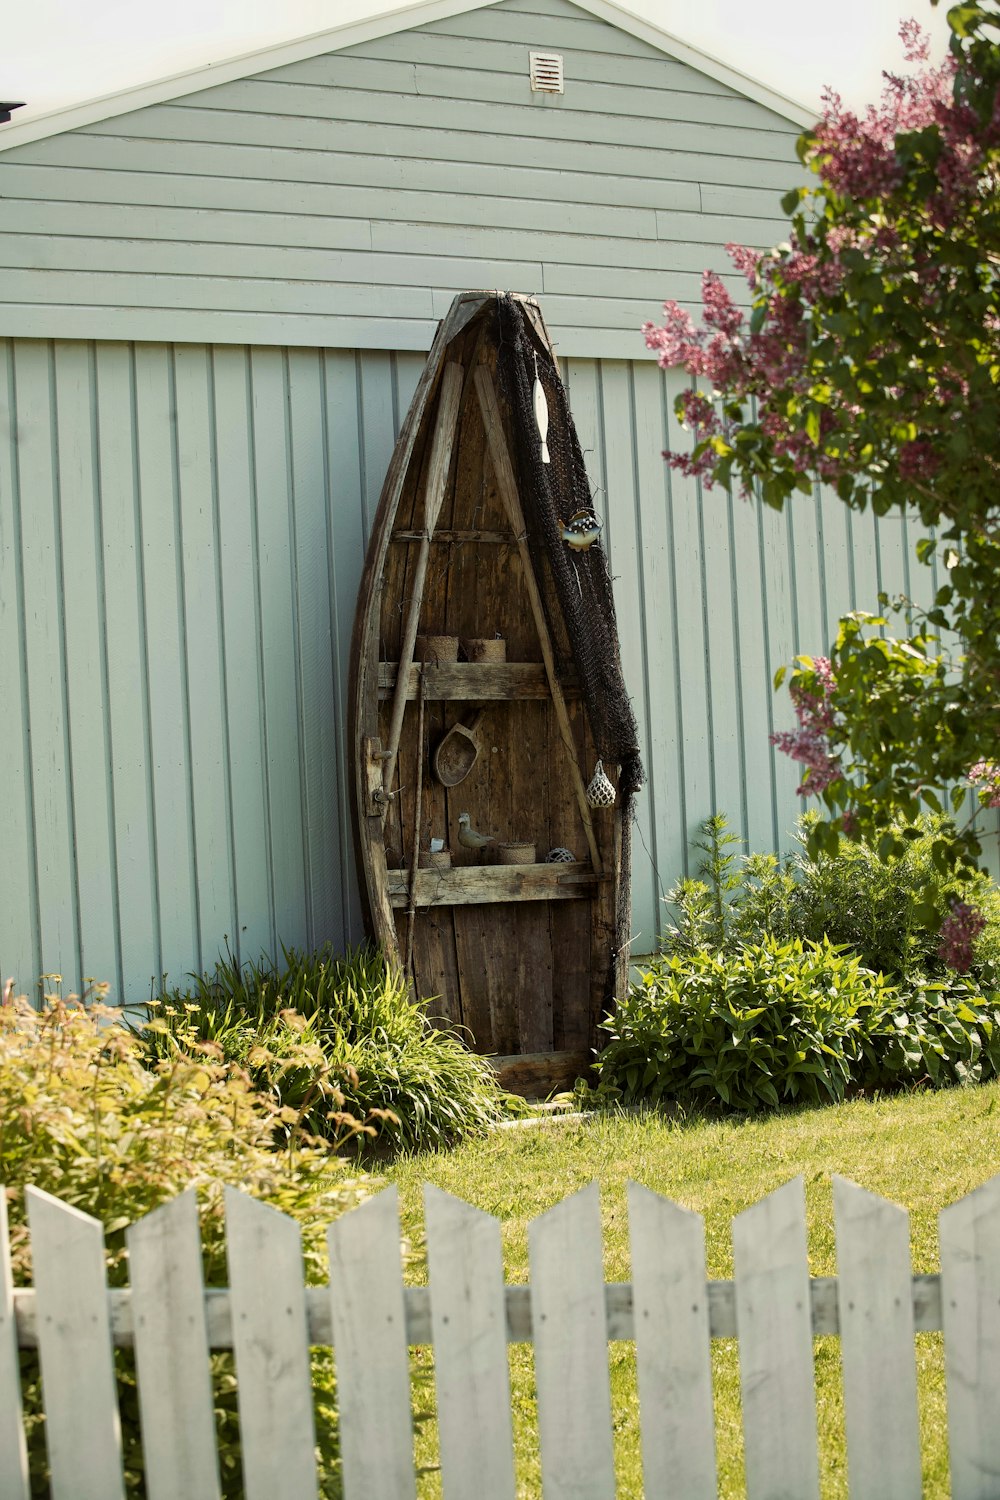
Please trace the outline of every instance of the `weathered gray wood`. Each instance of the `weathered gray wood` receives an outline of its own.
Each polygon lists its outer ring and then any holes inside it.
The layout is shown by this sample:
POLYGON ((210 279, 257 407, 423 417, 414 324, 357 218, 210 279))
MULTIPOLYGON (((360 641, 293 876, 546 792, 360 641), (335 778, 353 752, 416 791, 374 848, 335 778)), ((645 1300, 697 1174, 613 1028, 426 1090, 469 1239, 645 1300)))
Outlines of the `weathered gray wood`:
POLYGON ((415 1490, 406 1321, 401 1270, 397 1188, 392 1186, 330 1226, 327 1236, 330 1265, 330 1302, 337 1373, 342 1469, 345 1500, 413 1500, 415 1490))
POLYGON ((46 1439, 51 1475, 52 1500, 125 1500, 118 1405, 106 1288, 104 1235, 100 1222, 29 1185, 26 1198, 31 1235, 33 1274, 38 1303, 37 1329, 46 1415, 46 1439))
POLYGON ((803 1180, 800 1175, 736 1217, 732 1226, 747 1492, 748 1500, 818 1500, 819 1485, 810 1294, 803 1180))
POLYGON ((514 1500, 515 1488, 503 1262, 499 1221, 430 1185, 424 1185, 424 1198, 443 1493, 446 1500, 514 1500))
POLYGON ((1000 1175, 939 1214, 942 1313, 944 1332, 950 1473, 952 1500, 987 1500, 997 1494, 1000 1483, 1000 1291, 1000 1175))
POLYGON ((706 1284, 704 1220, 699 1216, 630 1181, 627 1190, 633 1283, 635 1344, 638 1373, 644 1488, 646 1495, 680 1495, 686 1500, 714 1500, 718 1493, 715 1453, 715 1427, 712 1394, 709 1312, 706 1284))
POLYGON ((146 1484, 149 1500, 218 1500, 220 1491, 201 1255, 201 1242, 196 1191, 191 1189, 132 1224, 126 1233, 134 1318, 134 1335, 146 1484))
POLYGON ((248 1500, 272 1500, 279 1494, 295 1495, 297 1500, 317 1500, 317 1484, 310 1360, 300 1232, 299 1224, 234 1188, 225 1188, 227 1247, 245 1495, 248 1500))
POLYGON ((383 787, 387 793, 392 786, 407 694, 406 692, 422 605, 431 539, 437 522, 449 477, 464 377, 461 366, 449 361, 445 366, 442 376, 424 496, 424 534, 421 540, 413 576, 407 616, 401 646, 383 769, 383 787))
POLYGON ((30 1493, 26 1445, 23 1426, 17 1331, 9 1240, 6 1189, 0 1180, 0 1494, 7 1500, 29 1500, 30 1493))
MULTIPOLYGON (((415 700, 421 675, 426 679, 426 696, 428 701, 525 700, 547 700, 550 695, 544 664, 537 662, 510 662, 503 664, 462 662, 448 665, 412 664, 406 689, 407 701, 415 700)), ((395 686, 398 674, 396 662, 379 662, 379 696, 384 699, 395 686)), ((576 684, 567 680, 563 690, 567 697, 579 696, 579 690, 576 684)))
POLYGON ((571 1088, 577 1078, 587 1076, 592 1059, 590 1052, 579 1050, 551 1050, 545 1052, 490 1056, 488 1060, 497 1074, 499 1083, 506 1091, 528 1098, 544 1099, 557 1090, 571 1088))
MULTIPOLYGON (((919 1332, 941 1331, 942 1323, 939 1276, 929 1274, 913 1276, 912 1295, 915 1329, 919 1332)), ((732 1338, 737 1336, 735 1293, 732 1281, 714 1281, 706 1284, 711 1338, 732 1338)), ((836 1277, 816 1277, 809 1283, 813 1335, 836 1335, 839 1331, 836 1277)), ((231 1300, 227 1289, 209 1288, 205 1292, 205 1314, 211 1348, 220 1350, 233 1348, 231 1300)), ((633 1300, 631 1283, 611 1283, 605 1289, 609 1340, 634 1338, 633 1300)), ((404 1288, 407 1339, 410 1344, 428 1344, 432 1337, 429 1293, 425 1286, 404 1288)), ((515 1284, 506 1289, 508 1340, 512 1342, 530 1341, 532 1328, 530 1287, 515 1284)), ((115 1347, 134 1348, 132 1305, 129 1290, 112 1290, 107 1294, 112 1336, 115 1347)), ((310 1344, 329 1344, 332 1339, 329 1295, 325 1288, 306 1288, 306 1299, 310 1344)), ((28 1348, 38 1348, 37 1298, 32 1288, 14 1288, 14 1303, 19 1345, 28 1348)), ((551 1054, 556 1060, 567 1054, 551 1054)))
POLYGON ((922 1490, 908 1212, 841 1177, 833 1175, 838 1277, 838 1298, 850 1492, 852 1500, 919 1500, 922 1490))
POLYGON ((556 668, 551 638, 526 538, 526 524, 506 443, 495 389, 489 371, 482 365, 475 370, 474 380, 486 431, 487 442, 498 488, 515 536, 524 572, 524 579, 537 632, 560 734, 566 750, 568 766, 577 800, 594 871, 600 875, 603 868, 578 759, 578 754, 556 668))
POLYGON ((612 1435, 599 1191, 596 1182, 532 1221, 528 1233, 542 1481, 546 1500, 612 1500, 616 1492, 612 1435))
MULTIPOLYGON (((571 864, 555 864, 468 866, 445 869, 426 868, 417 871, 414 892, 417 907, 451 906, 533 900, 553 901, 578 899, 589 896, 594 889, 596 878, 586 864, 575 862, 571 864)), ((392 907, 405 907, 409 899, 409 876, 404 872, 389 871, 387 875, 387 889, 392 907)))

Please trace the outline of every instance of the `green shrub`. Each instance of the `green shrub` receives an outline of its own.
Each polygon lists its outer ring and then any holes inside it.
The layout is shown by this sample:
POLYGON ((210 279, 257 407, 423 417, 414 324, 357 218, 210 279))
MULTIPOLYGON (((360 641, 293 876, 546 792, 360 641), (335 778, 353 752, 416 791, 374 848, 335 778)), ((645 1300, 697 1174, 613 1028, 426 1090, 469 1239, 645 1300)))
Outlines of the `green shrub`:
POLYGON ((601 1091, 625 1102, 677 1100, 747 1112, 793 1104, 819 1104, 878 1089, 977 1081, 1000 1072, 1000 995, 985 1003, 972 983, 960 979, 924 984, 907 995, 830 942, 781 941, 769 935, 759 943, 742 945, 729 952, 698 949, 660 954, 603 1026, 610 1038, 597 1060, 601 1091))
MULTIPOLYGON (((164 1055, 151 1066, 142 1040, 100 1005, 86 1007, 50 997, 39 1012, 22 999, 0 1007, 0 1170, 8 1198, 15 1281, 30 1281, 30 1250, 24 1208, 24 1187, 34 1184, 105 1224, 109 1282, 118 1286, 128 1280, 124 1232, 127 1225, 191 1185, 198 1186, 206 1280, 225 1285, 223 1186, 235 1184, 295 1218, 302 1228, 307 1280, 326 1280, 324 1230, 330 1221, 365 1196, 365 1182, 325 1143, 312 1141, 293 1112, 271 1094, 254 1090, 242 1068, 221 1059, 215 1046, 197 1044, 180 1028, 165 1041, 164 1055)), ((213 1355, 217 1428, 224 1496, 243 1495, 232 1356, 213 1355)), ((339 1494, 330 1355, 317 1354, 314 1361, 318 1456, 325 1495, 339 1494)), ((21 1359, 33 1494, 48 1495, 43 1409, 37 1355, 24 1350, 21 1359)), ((142 1463, 133 1356, 121 1350, 116 1353, 128 1489, 142 1490, 142 1463)), ((357 1125, 343 1115, 342 1101, 295 1030, 288 1027, 282 1050, 287 1061, 313 1071, 326 1111, 336 1115, 340 1145, 357 1125)))
MULTIPOLYGON (((299 1018, 296 1045, 311 1044, 341 1092, 348 1112, 379 1120, 378 1146, 395 1151, 443 1146, 502 1117, 506 1103, 489 1063, 469 1050, 456 1032, 432 1026, 421 1007, 411 1001, 404 980, 372 949, 362 949, 339 959, 328 946, 310 955, 284 949, 282 966, 266 960, 240 965, 230 954, 186 992, 173 991, 158 1010, 158 1025, 170 1032, 187 1029, 220 1046, 225 1057, 246 1067, 253 1080, 276 1091, 318 1136, 328 1130, 322 1099, 315 1095, 315 1073, 309 1066, 290 1066, 280 1058, 289 1033, 282 1015, 292 1011, 299 1018)), ((154 1050, 163 1048, 163 1032, 146 1033, 154 1050)))
POLYGON ((809 857, 805 846, 813 814, 800 820, 796 835, 800 849, 782 859, 770 853, 737 857, 738 838, 729 831, 725 814, 717 814, 702 825, 700 879, 680 881, 666 897, 677 913, 676 927, 664 940, 667 951, 688 951, 703 946, 731 948, 772 935, 780 939, 819 942, 826 938, 853 951, 866 967, 894 978, 945 974, 945 966, 937 955, 938 923, 952 897, 970 901, 985 915, 987 926, 976 944, 973 972, 989 986, 1000 971, 1000 891, 985 873, 966 883, 951 879, 941 889, 941 909, 934 914, 923 909, 922 894, 934 867, 934 845, 941 832, 942 819, 924 818, 922 837, 910 842, 903 857, 883 861, 872 847, 842 838, 836 856, 809 857))

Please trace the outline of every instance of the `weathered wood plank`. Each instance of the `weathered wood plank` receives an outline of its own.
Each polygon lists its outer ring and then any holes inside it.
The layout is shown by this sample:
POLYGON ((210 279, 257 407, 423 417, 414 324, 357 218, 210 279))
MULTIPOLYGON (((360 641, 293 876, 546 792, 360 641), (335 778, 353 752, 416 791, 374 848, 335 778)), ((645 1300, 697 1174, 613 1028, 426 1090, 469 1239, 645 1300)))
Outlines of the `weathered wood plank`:
POLYGON ((204 1293, 197 1197, 194 1188, 149 1213, 126 1231, 131 1288, 134 1301, 134 1336, 146 1485, 149 1500, 218 1500, 220 1491, 204 1293))
POLYGON ((443 1493, 446 1500, 514 1500, 515 1488, 502 1250, 499 1221, 433 1186, 425 1185, 424 1195, 443 1493))
MULTIPOLYGON (((548 700, 550 696, 544 665, 540 662, 526 661, 501 664, 461 662, 447 665, 413 664, 410 669, 406 692, 407 700, 415 699, 421 673, 426 677, 426 699, 444 701, 510 700, 533 699, 548 700)), ((397 663, 379 662, 379 698, 385 700, 395 688, 397 677, 397 663)), ((574 682, 561 679, 566 697, 578 695, 580 687, 574 682)))
POLYGON ((640 1404, 644 1489, 647 1495, 674 1494, 688 1500, 716 1500, 717 1486, 708 1299, 706 1294, 705 1233, 703 1218, 630 1181, 627 1190, 633 1283, 634 1321, 640 1404))
POLYGON ((534 1220, 528 1230, 542 1478, 546 1500, 614 1500, 615 1486, 599 1190, 595 1182, 534 1220))
POLYGON ((297 1500, 317 1500, 317 1483, 309 1343, 299 1224, 234 1188, 225 1188, 227 1247, 243 1466, 246 1500, 272 1500, 279 1494, 295 1495, 297 1500))
POLYGON ((733 1241, 747 1492, 748 1500, 819 1500, 818 1460, 804 1185, 801 1175, 734 1218, 733 1241))
POLYGON ((52 1500, 125 1500, 118 1402, 106 1287, 104 1234, 100 1222, 29 1185, 26 1197, 31 1236, 34 1284, 38 1300, 37 1330, 46 1413, 46 1439, 51 1475, 52 1500))
POLYGON ((949 1450, 952 1500, 990 1500, 997 1495, 1000 1472, 1000 1385, 996 1373, 1000 1366, 1000 1175, 940 1213, 941 1299, 944 1331, 949 1450))
POLYGON ((584 1050, 556 1050, 543 1052, 493 1056, 488 1059, 497 1074, 500 1085, 509 1092, 529 1098, 544 1098, 559 1089, 569 1088, 577 1078, 586 1074, 591 1058, 590 1053, 584 1050))
POLYGON ((344 1500, 415 1500, 415 1486, 406 1321, 401 1270, 397 1188, 393 1186, 337 1221, 327 1231, 330 1266, 330 1303, 337 1374, 344 1500))
POLYGON ((6 1190, 0 1182, 0 1494, 7 1500, 29 1500, 30 1492, 26 1444, 23 1426, 17 1331, 9 1238, 6 1190))
MULTIPOLYGON (((533 900, 553 901, 578 899, 590 895, 598 879, 584 863, 529 865, 460 866, 447 869, 427 868, 418 871, 415 884, 416 904, 420 907, 478 904, 533 900)), ((391 905, 396 908, 407 905, 409 875, 404 871, 388 871, 387 886, 391 905)))
POLYGON ((908 1212, 834 1174, 833 1180, 838 1276, 838 1296, 846 1426, 848 1474, 852 1500, 920 1500, 922 1485, 913 1315, 908 1212))

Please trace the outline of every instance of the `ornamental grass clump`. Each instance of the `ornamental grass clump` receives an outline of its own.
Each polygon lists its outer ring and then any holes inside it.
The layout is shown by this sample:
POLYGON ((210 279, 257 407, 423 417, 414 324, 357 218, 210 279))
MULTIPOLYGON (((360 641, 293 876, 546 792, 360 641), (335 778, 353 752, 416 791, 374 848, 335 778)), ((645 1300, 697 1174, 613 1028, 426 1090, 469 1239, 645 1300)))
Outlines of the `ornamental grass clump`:
MULTIPOLYGON (((232 1184, 295 1219, 302 1229, 306 1279, 326 1281, 324 1233, 329 1222, 367 1195, 366 1181, 337 1150, 374 1123, 352 1118, 315 1049, 304 1041, 291 1017, 272 1068, 299 1067, 313 1078, 312 1111, 323 1112, 331 1140, 318 1140, 273 1089, 256 1089, 245 1070, 182 1026, 161 1034, 163 1053, 152 1061, 142 1040, 107 1007, 49 996, 38 1011, 7 989, 0 1011, 0 1188, 7 1194, 15 1284, 30 1283, 32 1268, 23 1190, 30 1184, 103 1221, 109 1283, 120 1286, 128 1281, 125 1227, 188 1187, 198 1190, 206 1281, 226 1285, 223 1188, 232 1184)), ((226 1497, 242 1495, 235 1382, 231 1355, 217 1353, 212 1360, 222 1491, 226 1497)), ((33 1496, 49 1494, 38 1355, 25 1349, 20 1358, 33 1496)), ((337 1456, 331 1360, 328 1353, 313 1357, 318 1459, 328 1495, 337 1493, 337 1456)), ((142 1491, 143 1463, 133 1356, 121 1349, 116 1355, 126 1480, 129 1491, 142 1491)))
POLYGON ((307 1044, 336 1085, 347 1110, 377 1122, 376 1136, 356 1135, 356 1145, 384 1152, 442 1147, 501 1118, 509 1105, 488 1062, 470 1051, 456 1031, 431 1024, 423 1008, 411 999, 405 980, 374 949, 364 948, 337 958, 329 945, 311 954, 285 948, 280 965, 266 958, 241 964, 229 953, 210 974, 195 978, 189 989, 166 996, 145 1039, 157 1054, 177 1030, 189 1030, 220 1047, 223 1056, 244 1066, 252 1078, 275 1092, 320 1137, 330 1130, 323 1101, 314 1094, 314 1069, 283 1058, 290 1015, 295 1017, 297 1047, 307 1044))

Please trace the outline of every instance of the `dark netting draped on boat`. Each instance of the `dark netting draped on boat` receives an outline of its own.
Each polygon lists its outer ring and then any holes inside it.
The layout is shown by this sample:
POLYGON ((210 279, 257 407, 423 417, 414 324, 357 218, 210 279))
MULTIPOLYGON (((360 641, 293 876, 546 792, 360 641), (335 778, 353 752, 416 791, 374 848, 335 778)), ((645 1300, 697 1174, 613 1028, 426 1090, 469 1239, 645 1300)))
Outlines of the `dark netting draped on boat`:
MULTIPOLYGON (((644 779, 639 749, 637 724, 622 674, 611 574, 600 542, 583 551, 572 550, 562 538, 562 528, 578 511, 591 509, 594 501, 565 390, 550 353, 533 334, 523 302, 502 293, 497 297, 498 339, 498 379, 512 415, 514 458, 533 560, 551 627, 561 615, 598 753, 603 762, 620 767, 619 786, 622 820, 621 881, 624 890, 629 890, 632 812, 635 795, 644 779), (545 391, 549 417, 547 440, 550 462, 543 463, 533 400, 535 375, 545 391), (555 599, 545 597, 554 587, 555 599)), ((629 901, 622 902, 614 946, 619 952, 629 943, 629 901)), ((553 628, 556 643, 563 633, 553 628)))

